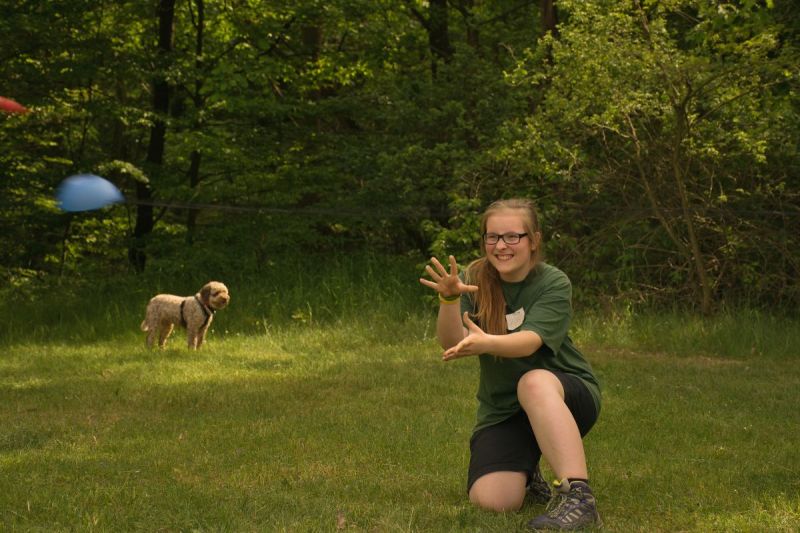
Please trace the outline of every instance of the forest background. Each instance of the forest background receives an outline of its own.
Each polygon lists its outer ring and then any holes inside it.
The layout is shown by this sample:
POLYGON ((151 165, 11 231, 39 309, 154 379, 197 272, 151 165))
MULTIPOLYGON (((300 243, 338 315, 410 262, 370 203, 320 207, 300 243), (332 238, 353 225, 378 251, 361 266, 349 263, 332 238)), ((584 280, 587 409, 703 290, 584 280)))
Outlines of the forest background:
POLYGON ((798 171, 799 19, 789 1, 610 0, 340 0, 285 2, 257 0, 59 1, 0 1, 0 94, 26 105, 29 113, 0 116, 0 274, 10 299, 27 298, 56 283, 65 290, 125 276, 177 279, 190 290, 210 279, 256 278, 265 271, 305 262, 309 269, 343 254, 382 256, 410 266, 412 285, 426 256, 452 254, 463 264, 476 256, 481 209, 498 197, 534 197, 541 212, 547 257, 571 276, 577 301, 596 306, 653 305, 712 312, 731 305, 791 312, 800 304, 800 175, 798 171), (128 200, 122 205, 73 215, 58 210, 53 191, 66 176, 94 172, 116 183, 128 200))

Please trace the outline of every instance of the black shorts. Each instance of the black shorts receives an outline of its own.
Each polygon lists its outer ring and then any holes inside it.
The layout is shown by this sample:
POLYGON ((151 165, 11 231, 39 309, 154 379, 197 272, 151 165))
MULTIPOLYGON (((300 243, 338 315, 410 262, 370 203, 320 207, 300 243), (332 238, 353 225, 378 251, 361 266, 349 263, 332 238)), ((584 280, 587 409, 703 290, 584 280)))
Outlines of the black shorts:
MULTIPOLYGON (((467 492, 479 477, 492 472, 503 471, 525 472, 529 481, 541 457, 541 452, 525 412, 521 409, 517 414, 497 424, 480 429, 470 439, 470 460, 468 474, 467 492)), ((565 403, 574 417, 582 437, 587 434, 598 418, 598 412, 591 394, 585 384, 578 378, 569 374, 558 372, 552 372, 562 384, 565 395, 565 403)))

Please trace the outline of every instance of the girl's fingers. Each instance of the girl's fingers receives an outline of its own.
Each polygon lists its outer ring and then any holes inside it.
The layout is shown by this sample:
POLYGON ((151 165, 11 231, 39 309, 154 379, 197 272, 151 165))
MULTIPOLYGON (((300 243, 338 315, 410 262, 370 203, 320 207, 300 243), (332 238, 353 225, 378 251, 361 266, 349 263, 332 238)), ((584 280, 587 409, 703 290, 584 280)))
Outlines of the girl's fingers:
POLYGON ((439 262, 437 258, 433 257, 431 259, 431 263, 435 266, 439 273, 441 277, 447 276, 447 272, 443 265, 439 262))
POLYGON ((458 275, 458 268, 455 257, 452 255, 449 256, 450 269, 450 273, 453 277, 458 275))
POLYGON ((447 361, 460 357, 458 346, 454 346, 443 353, 442 360, 447 361))
POLYGON ((449 349, 443 353, 442 358, 445 361, 447 361, 465 357, 472 355, 471 351, 468 345, 463 346, 460 344, 449 349))
POLYGON ((434 271, 434 270, 430 265, 426 265, 425 269, 427 273, 431 276, 432 279, 438 282, 442 279, 442 276, 434 271))
POLYGON ((435 290, 441 294, 446 294, 441 283, 429 280, 425 278, 419 278, 419 282, 427 287, 435 290))
POLYGON ((438 284, 424 278, 420 278, 419 280, 421 284, 422 284, 430 288, 434 289, 438 291, 438 284))
POLYGON ((476 329, 477 325, 469 318, 469 316, 468 312, 464 312, 463 315, 462 319, 465 326, 469 329, 476 329))

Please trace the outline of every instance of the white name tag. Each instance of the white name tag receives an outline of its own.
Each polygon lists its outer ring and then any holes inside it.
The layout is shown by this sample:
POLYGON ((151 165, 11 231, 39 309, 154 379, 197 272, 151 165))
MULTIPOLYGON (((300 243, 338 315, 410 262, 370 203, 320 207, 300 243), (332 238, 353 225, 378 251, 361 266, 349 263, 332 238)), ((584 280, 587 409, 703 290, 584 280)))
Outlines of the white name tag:
POLYGON ((524 320, 525 315, 524 308, 519 308, 518 310, 512 313, 506 315, 507 327, 508 331, 513 331, 521 326, 524 320))

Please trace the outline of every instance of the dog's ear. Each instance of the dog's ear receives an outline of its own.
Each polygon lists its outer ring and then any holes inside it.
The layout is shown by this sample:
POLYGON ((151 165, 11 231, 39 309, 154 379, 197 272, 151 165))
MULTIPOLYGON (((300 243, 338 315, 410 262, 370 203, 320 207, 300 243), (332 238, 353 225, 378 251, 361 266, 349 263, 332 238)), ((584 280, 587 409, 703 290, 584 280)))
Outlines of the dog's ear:
POLYGON ((212 284, 208 283, 203 286, 200 292, 200 298, 203 303, 208 307, 210 299, 211 291, 211 285, 212 284))

